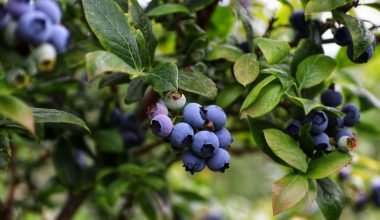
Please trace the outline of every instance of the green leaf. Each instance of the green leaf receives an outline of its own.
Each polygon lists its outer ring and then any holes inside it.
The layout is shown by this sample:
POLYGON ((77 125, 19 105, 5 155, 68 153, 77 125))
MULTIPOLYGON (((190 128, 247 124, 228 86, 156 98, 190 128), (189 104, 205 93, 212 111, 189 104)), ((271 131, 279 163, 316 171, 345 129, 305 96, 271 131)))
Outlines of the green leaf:
POLYGON ((125 164, 119 165, 117 169, 119 173, 125 174, 129 174, 133 175, 142 176, 146 175, 147 171, 144 167, 139 166, 135 164, 131 164, 127 163, 125 164))
POLYGON ((276 40, 265 38, 256 38, 254 41, 263 53, 265 57, 269 64, 275 64, 277 63, 287 56, 290 50, 290 47, 288 43, 284 41, 276 40))
POLYGON ((230 7, 226 7, 216 6, 207 25, 206 33, 208 38, 211 39, 219 38, 220 39, 226 39, 228 35, 230 35, 233 30, 234 26, 236 23, 236 16, 233 12, 230 7), (223 21, 223 23, 221 26, 221 21, 223 21))
POLYGON ((91 29, 94 33, 103 47, 107 50, 113 53, 124 60, 127 64, 137 70, 141 70, 142 68, 141 60, 139 55, 139 51, 136 40, 129 25, 127 18, 122 10, 114 0, 82 0, 86 19, 91 29))
POLYGON ((317 202, 318 205, 324 216, 326 220, 334 220, 339 219, 339 218, 344 207, 345 201, 345 196, 340 187, 334 182, 330 179, 326 178, 326 179, 317 180, 318 185, 317 202))
POLYGON ((177 90, 178 88, 178 69, 176 65, 170 62, 159 62, 153 69, 151 72, 147 73, 143 76, 143 78, 146 83, 151 85, 155 91, 160 92, 164 92, 168 91, 177 90))
POLYGON ((105 193, 107 200, 108 204, 111 206, 115 205, 116 202, 127 189, 130 184, 129 182, 124 179, 116 179, 116 180, 112 182, 108 187, 107 185, 106 192, 108 193, 105 193))
POLYGON ((137 0, 133 0, 129 1, 131 2, 129 10, 133 20, 135 28, 139 29, 142 32, 146 42, 146 46, 149 52, 150 63, 153 63, 154 59, 155 49, 157 45, 157 40, 154 34, 152 26, 150 21, 148 17, 138 3, 137 0))
POLYGON ((131 81, 129 75, 122 73, 112 73, 104 76, 99 83, 99 84, 98 88, 101 89, 108 86, 118 85, 125 84, 131 81))
POLYGON ((298 66, 300 62, 301 62, 306 58, 314 54, 323 54, 323 49, 321 45, 317 43, 310 39, 302 39, 299 43, 294 54, 291 64, 291 73, 295 75, 298 66))
POLYGON ((245 89, 241 86, 234 84, 230 84, 232 85, 228 85, 225 87, 223 89, 219 94, 216 101, 216 105, 220 106, 222 108, 226 108, 228 107, 234 102, 243 94, 244 90, 245 89))
POLYGON ((217 88, 215 83, 209 78, 202 73, 200 72, 187 72, 181 71, 179 74, 178 84, 179 88, 189 92, 201 95, 210 99, 214 99, 217 95, 217 88))
POLYGON ((30 132, 33 134, 35 133, 33 114, 31 108, 24 103, 24 102, 17 98, 9 95, 0 95, 0 114, 23 126, 24 127, 30 132))
POLYGON ((330 11, 337 8, 345 5, 349 3, 352 3, 352 0, 326 0, 322 1, 318 0, 310 0, 307 4, 305 9, 305 13, 308 14, 322 12, 326 11, 330 11))
POLYGON ((79 126, 83 128, 87 131, 90 132, 90 130, 84 121, 76 116, 72 114, 54 109, 36 108, 31 108, 33 115, 35 123, 60 123, 71 124, 79 126))
POLYGON ((262 89, 274 80, 277 78, 274 76, 270 76, 268 77, 267 77, 257 84, 250 92, 245 99, 241 106, 240 111, 241 112, 246 109, 256 100, 260 93, 262 89))
POLYGON ((312 204, 313 203, 315 202, 317 197, 318 189, 317 181, 312 179, 308 179, 308 185, 309 190, 307 195, 307 199, 308 203, 312 204))
POLYGON ((352 16, 346 14, 340 13, 339 16, 342 17, 351 34, 353 43, 354 52, 353 57, 354 55, 354 59, 358 58, 361 54, 365 52, 368 47, 372 44, 374 40, 374 36, 372 32, 368 29, 366 28, 364 23, 362 20, 352 16))
POLYGON ((303 152, 296 141, 288 135, 279 130, 275 129, 266 129, 262 132, 264 132, 265 139, 269 146, 276 155, 286 162, 291 166, 303 172, 307 171, 308 166, 303 152))
POLYGON ((114 73, 122 73, 136 75, 142 75, 143 73, 136 70, 130 66, 124 61, 120 58, 114 54, 106 51, 95 51, 86 54, 86 67, 89 80, 93 80, 98 77, 102 77, 109 74, 114 73))
POLYGON ((189 8, 191 11, 195 12, 200 10, 208 6, 209 5, 215 1, 213 0, 196 0, 198 1, 190 0, 185 0, 184 3, 188 9, 189 8))
POLYGON ((291 75, 284 71, 279 69, 273 68, 262 69, 261 73, 266 74, 271 74, 279 79, 282 85, 284 90, 286 91, 293 85, 294 79, 291 75))
POLYGON ((143 78, 141 77, 140 77, 133 79, 129 84, 127 94, 124 101, 125 101, 126 104, 131 104, 143 98, 144 95, 146 90, 147 86, 144 82, 143 78))
POLYGON ((259 73, 260 69, 259 64, 258 62, 255 54, 245 54, 239 58, 235 63, 233 68, 235 77, 238 82, 244 86, 245 86, 253 82, 257 77, 259 73))
POLYGON ((306 115, 310 113, 311 111, 316 110, 322 110, 326 113, 330 115, 332 114, 333 115, 340 118, 342 118, 346 115, 343 112, 335 108, 329 107, 323 105, 318 102, 312 100, 300 98, 293 96, 288 95, 289 100, 295 104, 303 108, 306 115))
POLYGON ((272 188, 272 203, 273 215, 276 215, 292 207, 298 203, 306 194, 308 190, 308 182, 307 178, 301 175, 290 174, 273 183, 272 188))
POLYGON ((119 153, 123 151, 123 141, 121 136, 118 130, 116 129, 102 129, 104 130, 99 130, 94 133, 93 137, 97 146, 98 149, 103 152, 110 152, 119 153))
POLYGON ((352 156, 348 153, 344 153, 337 151, 336 151, 324 156, 323 156, 311 161, 310 165, 309 163, 309 168, 306 175, 310 178, 317 179, 322 179, 327 177, 337 172, 349 163, 351 162, 352 158, 352 156))
POLYGON ((228 45, 220 45, 215 48, 208 54, 207 59, 207 60, 211 61, 212 60, 225 59, 231 62, 236 62, 244 53, 242 50, 234 46, 228 45))
POLYGON ((140 58, 144 67, 150 67, 152 66, 152 62, 147 46, 147 44, 144 37, 142 32, 138 29, 133 31, 135 36, 138 47, 139 48, 140 58))
POLYGON ((312 137, 310 133, 311 126, 311 122, 307 124, 303 125, 300 130, 299 142, 302 150, 310 157, 314 156, 313 155, 314 147, 314 143, 312 137))
POLYGON ((282 99, 284 95, 284 92, 281 85, 278 83, 273 83, 264 87, 260 92, 258 96, 252 104, 242 111, 242 116, 248 115, 252 117, 260 117, 268 113, 274 109, 279 103, 282 99))
POLYGON ((335 60, 329 57, 324 55, 319 54, 310 56, 301 62, 298 66, 296 74, 296 78, 300 89, 303 88, 310 88, 320 83, 330 76, 336 66, 335 60))
POLYGON ((155 17, 172 14, 177 13, 191 14, 190 13, 189 9, 181 4, 167 3, 164 4, 162 4, 148 11, 147 15, 150 17, 155 17))

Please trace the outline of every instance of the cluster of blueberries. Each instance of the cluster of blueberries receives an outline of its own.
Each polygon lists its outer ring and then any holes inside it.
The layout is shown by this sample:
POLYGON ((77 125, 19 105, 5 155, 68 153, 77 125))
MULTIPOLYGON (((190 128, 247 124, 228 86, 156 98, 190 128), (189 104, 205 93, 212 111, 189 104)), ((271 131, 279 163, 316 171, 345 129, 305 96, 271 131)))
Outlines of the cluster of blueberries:
MULTIPOLYGON (((314 110, 301 120, 294 120, 285 128, 289 135, 298 140, 300 134, 300 130, 303 125, 311 123, 311 127, 310 132, 312 136, 316 152, 325 151, 333 151, 333 145, 335 145, 337 149, 344 152, 351 151, 356 147, 356 139, 354 135, 347 127, 354 127, 359 122, 360 114, 359 108, 353 104, 347 104, 341 108, 346 117, 342 118, 331 116, 327 116, 325 112, 321 110, 314 110), (331 136, 332 140, 329 140, 331 136)), ((341 93, 334 90, 333 85, 332 87, 324 91, 321 96, 321 101, 323 105, 331 107, 337 107, 342 104, 343 97, 341 93)))
POLYGON ((176 149, 189 149, 183 154, 182 159, 185 169, 193 174, 202 171, 207 166, 210 170, 223 172, 229 167, 230 159, 230 155, 226 150, 233 141, 231 134, 224 126, 227 119, 225 112, 219 106, 211 105, 204 107, 197 103, 190 103, 185 106, 184 98, 180 98, 182 94, 178 95, 171 93, 173 95, 167 95, 168 99, 165 99, 165 103, 157 103, 148 109, 148 114, 151 120, 150 127, 153 133, 159 137, 163 138, 171 143, 172 147, 176 149), (177 111, 183 108, 183 121, 174 125, 170 117, 168 108, 171 110, 177 111))
MULTIPOLYGON (((357 63, 366 63, 373 55, 377 42, 376 37, 372 44, 367 48, 365 52, 355 59, 354 58, 353 53, 354 49, 351 34, 349 30, 345 25, 341 27, 337 28, 334 34, 334 42, 340 46, 348 46, 347 51, 347 56, 352 62, 357 63)), ((304 12, 300 10, 295 10, 291 15, 289 20, 291 25, 297 32, 295 39, 298 40, 302 38, 306 38, 310 36, 310 31, 309 26, 310 22, 306 21, 304 12)))
POLYGON ((145 140, 145 134, 140 122, 137 117, 133 114, 126 114, 122 112, 118 109, 114 109, 111 114, 111 122, 112 126, 117 127, 123 140, 124 147, 127 148, 138 146, 140 146, 145 140))
POLYGON ((352 177, 351 176, 352 171, 350 167, 346 165, 339 173, 338 177, 340 182, 343 183, 354 182, 351 185, 355 186, 356 188, 357 193, 355 195, 353 199, 354 209, 357 211, 362 211, 371 200, 375 206, 375 207, 380 208, 380 177, 376 177, 372 179, 371 190, 370 188, 369 192, 365 192, 362 188, 362 179, 358 180, 352 177), (356 186, 359 184, 361 186, 356 186))
POLYGON ((14 33, 13 37, 16 36, 25 42, 34 46, 38 46, 45 43, 51 44, 59 54, 67 50, 70 34, 67 28, 60 24, 62 14, 59 5, 53 0, 39 0, 34 3, 29 0, 10 0, 5 4, 0 4, 0 29, 6 29, 5 32, 9 31, 13 31, 14 33), (13 25, 15 23, 18 25, 13 25))

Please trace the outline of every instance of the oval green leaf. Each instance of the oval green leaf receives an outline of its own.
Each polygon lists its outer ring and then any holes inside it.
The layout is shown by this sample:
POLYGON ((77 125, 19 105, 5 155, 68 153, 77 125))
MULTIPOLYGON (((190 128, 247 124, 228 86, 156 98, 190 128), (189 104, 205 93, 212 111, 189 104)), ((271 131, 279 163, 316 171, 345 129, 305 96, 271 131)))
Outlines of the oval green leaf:
POLYGON ((305 13, 308 14, 322 12, 326 11, 330 11, 336 8, 343 6, 352 2, 352 0, 323 0, 325 1, 317 0, 310 0, 307 4, 305 9, 305 13))
POLYGON ((261 90, 267 85, 271 82, 277 78, 273 76, 269 76, 257 84, 250 92, 245 99, 241 107, 240 112, 241 112, 245 109, 249 107, 257 98, 261 90))
POLYGON ((179 13, 190 14, 190 13, 189 9, 184 6, 180 4, 168 3, 164 3, 166 4, 162 4, 148 11, 147 16, 151 17, 155 17, 172 14, 177 13, 179 13))
POLYGON ((201 95, 210 99, 214 99, 217 95, 217 88, 215 83, 209 78, 204 74, 200 72, 185 72, 181 71, 179 74, 179 78, 178 83, 179 88, 189 92, 201 95))
POLYGON ((251 83, 256 79, 258 75, 260 70, 259 63, 257 62, 256 55, 252 54, 246 54, 242 56, 235 62, 235 63, 233 68, 235 77, 238 82, 244 86, 245 86, 251 83))
POLYGON ((326 155, 318 158, 314 160, 309 164, 309 168, 306 175, 310 178, 317 179, 322 179, 327 177, 337 172, 346 165, 351 162, 352 158, 352 156, 348 153, 344 153, 336 151, 326 155))
POLYGON ((212 60, 225 59, 231 62, 236 62, 244 53, 242 50, 234 46, 228 45, 220 45, 212 50, 208 55, 207 58, 207 60, 212 60))
POLYGON ((0 114, 23 126, 24 127, 30 132, 33 134, 35 133, 33 114, 31 108, 24 103, 24 102, 17 98, 9 95, 0 95, 0 114))
POLYGON ((324 216, 326 220, 334 220, 339 219, 340 216, 345 204, 345 196, 339 185, 338 185, 330 179, 326 178, 326 179, 317 180, 318 187, 317 194, 317 203, 324 216))
POLYGON ((143 78, 146 83, 151 85, 155 91, 160 92, 164 92, 168 91, 177 90, 178 88, 178 70, 177 66, 173 63, 169 62, 159 62, 153 69, 151 72, 147 73, 143 76, 143 78))
POLYGON ((287 56, 290 50, 290 47, 288 43, 284 41, 276 40, 265 38, 256 38, 254 41, 263 53, 265 57, 269 64, 275 64, 277 63, 287 56))

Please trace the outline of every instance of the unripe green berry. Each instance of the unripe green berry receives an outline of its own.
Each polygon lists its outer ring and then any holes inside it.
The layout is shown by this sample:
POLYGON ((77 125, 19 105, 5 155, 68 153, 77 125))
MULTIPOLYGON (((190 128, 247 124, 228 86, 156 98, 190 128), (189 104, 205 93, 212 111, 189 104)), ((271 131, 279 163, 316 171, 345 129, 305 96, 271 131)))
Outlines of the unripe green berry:
POLYGON ((28 74, 27 74, 25 70, 17 67, 12 69, 7 72, 7 76, 6 78, 8 83, 18 89, 23 88, 29 85, 30 78, 28 74))
POLYGON ((39 72, 49 72, 53 70, 55 66, 56 62, 57 54, 56 49, 50 44, 45 43, 45 44, 40 45, 33 53, 33 57, 37 65, 37 68, 39 72))
POLYGON ((173 92, 168 92, 165 96, 164 100, 165 104, 170 110, 174 110, 174 111, 182 109, 185 106, 186 102, 186 98, 184 94, 180 91, 171 91, 173 92))

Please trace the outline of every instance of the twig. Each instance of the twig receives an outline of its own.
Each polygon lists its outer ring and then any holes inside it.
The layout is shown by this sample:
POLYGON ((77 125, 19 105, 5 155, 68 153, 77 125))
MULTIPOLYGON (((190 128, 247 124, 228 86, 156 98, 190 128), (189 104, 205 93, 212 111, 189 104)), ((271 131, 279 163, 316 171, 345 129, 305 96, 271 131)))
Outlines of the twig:
POLYGON ((137 155, 141 155, 147 152, 149 152, 149 151, 163 143, 165 142, 162 140, 157 140, 156 142, 150 143, 145 145, 140 148, 139 148, 132 152, 137 155))
POLYGON ((70 192, 66 201, 63 207, 60 212, 56 218, 56 220, 68 220, 72 219, 72 218, 78 209, 90 194, 92 192, 93 188, 89 188, 80 192, 77 194, 70 192))

